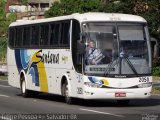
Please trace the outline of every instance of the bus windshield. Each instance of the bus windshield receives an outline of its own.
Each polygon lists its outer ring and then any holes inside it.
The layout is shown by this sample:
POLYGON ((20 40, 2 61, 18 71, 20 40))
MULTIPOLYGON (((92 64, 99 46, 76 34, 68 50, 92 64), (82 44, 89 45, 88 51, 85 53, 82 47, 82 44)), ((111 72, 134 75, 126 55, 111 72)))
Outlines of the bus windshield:
POLYGON ((144 74, 150 74, 151 72, 151 57, 149 49, 150 46, 148 41, 149 37, 147 35, 146 26, 142 24, 133 23, 126 24, 128 23, 99 23, 95 22, 97 23, 83 23, 83 30, 85 37, 84 39, 86 48, 85 47, 84 64, 84 70, 85 74, 96 75, 117 75, 121 74, 124 75, 129 74, 133 75, 144 74))

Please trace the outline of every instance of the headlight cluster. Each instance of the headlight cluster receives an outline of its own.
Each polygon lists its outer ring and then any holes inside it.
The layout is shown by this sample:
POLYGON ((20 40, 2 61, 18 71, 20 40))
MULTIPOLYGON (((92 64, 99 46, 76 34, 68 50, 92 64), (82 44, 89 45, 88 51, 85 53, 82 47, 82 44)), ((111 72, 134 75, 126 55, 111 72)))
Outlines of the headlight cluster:
POLYGON ((152 85, 152 83, 141 83, 143 84, 139 84, 138 87, 141 88, 151 87, 152 85))
POLYGON ((100 88, 103 86, 100 84, 88 82, 85 82, 84 84, 89 87, 100 88))

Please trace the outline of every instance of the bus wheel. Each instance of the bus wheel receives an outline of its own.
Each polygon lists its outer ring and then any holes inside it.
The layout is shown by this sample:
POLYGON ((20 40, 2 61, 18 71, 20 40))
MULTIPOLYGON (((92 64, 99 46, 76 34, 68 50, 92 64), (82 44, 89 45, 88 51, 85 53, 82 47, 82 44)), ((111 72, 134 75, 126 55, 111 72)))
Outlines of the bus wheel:
POLYGON ((120 105, 128 105, 130 101, 131 100, 117 100, 117 103, 120 105))
POLYGON ((68 104, 72 104, 72 99, 69 95, 69 91, 68 84, 66 81, 63 85, 63 91, 65 99, 65 102, 68 104))
POLYGON ((29 97, 29 92, 26 88, 26 82, 23 76, 21 79, 21 90, 22 96, 26 98, 27 97, 29 97))

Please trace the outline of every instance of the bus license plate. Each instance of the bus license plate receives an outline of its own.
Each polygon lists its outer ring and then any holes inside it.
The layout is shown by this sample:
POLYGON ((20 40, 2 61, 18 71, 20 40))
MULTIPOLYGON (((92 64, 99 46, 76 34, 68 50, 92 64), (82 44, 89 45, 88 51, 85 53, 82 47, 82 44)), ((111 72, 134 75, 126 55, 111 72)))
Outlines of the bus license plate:
POLYGON ((115 92, 115 97, 126 97, 126 93, 122 92, 117 92, 116 94, 115 92))

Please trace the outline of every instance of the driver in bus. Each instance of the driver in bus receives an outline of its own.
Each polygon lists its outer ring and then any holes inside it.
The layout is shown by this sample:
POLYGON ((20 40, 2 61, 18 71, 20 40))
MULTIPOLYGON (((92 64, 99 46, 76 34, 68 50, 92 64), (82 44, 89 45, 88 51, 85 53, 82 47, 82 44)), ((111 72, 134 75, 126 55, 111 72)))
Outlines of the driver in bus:
POLYGON ((89 40, 88 45, 87 49, 86 47, 86 52, 85 61, 86 65, 95 65, 102 64, 102 61, 101 60, 105 57, 102 53, 100 49, 95 48, 95 44, 94 40, 89 40))

